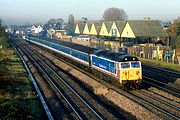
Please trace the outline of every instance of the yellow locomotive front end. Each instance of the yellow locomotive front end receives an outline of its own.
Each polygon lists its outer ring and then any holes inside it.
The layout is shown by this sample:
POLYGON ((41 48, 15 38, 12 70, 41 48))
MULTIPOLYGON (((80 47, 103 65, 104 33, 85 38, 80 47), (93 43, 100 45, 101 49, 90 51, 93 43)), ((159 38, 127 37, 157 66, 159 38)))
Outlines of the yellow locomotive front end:
POLYGON ((128 61, 126 62, 121 62, 119 63, 120 73, 120 83, 122 83, 124 81, 133 81, 137 83, 142 80, 142 73, 141 62, 139 61, 128 61))

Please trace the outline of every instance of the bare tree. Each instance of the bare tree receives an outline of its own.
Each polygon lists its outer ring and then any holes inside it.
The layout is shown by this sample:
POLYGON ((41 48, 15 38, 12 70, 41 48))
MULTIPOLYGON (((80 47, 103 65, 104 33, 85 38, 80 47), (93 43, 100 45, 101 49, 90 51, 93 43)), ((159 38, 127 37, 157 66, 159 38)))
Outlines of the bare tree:
POLYGON ((125 11, 122 9, 111 7, 113 8, 110 8, 106 9, 103 15, 104 22, 105 21, 120 21, 127 20, 128 17, 125 11))

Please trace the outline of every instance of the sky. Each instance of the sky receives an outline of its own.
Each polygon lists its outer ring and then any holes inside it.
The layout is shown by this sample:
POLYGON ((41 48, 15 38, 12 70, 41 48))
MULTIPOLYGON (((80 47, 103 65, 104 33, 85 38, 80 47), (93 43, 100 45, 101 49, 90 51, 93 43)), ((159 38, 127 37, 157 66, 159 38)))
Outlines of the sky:
POLYGON ((128 19, 142 19, 145 17, 149 17, 152 19, 156 19, 160 20, 165 21, 173 20, 179 17, 180 17, 180 0, 0 0, 0 19, 2 19, 4 24, 10 25, 13 24, 17 24, 19 25, 28 23, 32 24, 39 23, 44 23, 50 19, 51 18, 61 18, 67 21, 68 19, 69 14, 73 14, 75 18, 75 20, 79 20, 83 17, 87 17, 89 21, 90 20, 98 20, 102 19, 102 16, 104 12, 107 8, 114 7, 119 8, 124 10, 128 16, 128 19))

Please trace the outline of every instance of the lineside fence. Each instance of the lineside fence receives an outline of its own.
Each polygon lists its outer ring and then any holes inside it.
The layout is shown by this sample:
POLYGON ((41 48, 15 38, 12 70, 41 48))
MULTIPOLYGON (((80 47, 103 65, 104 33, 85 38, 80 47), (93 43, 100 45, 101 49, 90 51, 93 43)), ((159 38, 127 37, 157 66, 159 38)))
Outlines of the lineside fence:
POLYGON ((137 56, 148 59, 153 59, 164 61, 169 63, 178 64, 180 65, 180 49, 171 49, 170 47, 162 46, 142 46, 144 47, 140 46, 135 46, 131 47, 128 47, 127 50, 129 54, 137 56))

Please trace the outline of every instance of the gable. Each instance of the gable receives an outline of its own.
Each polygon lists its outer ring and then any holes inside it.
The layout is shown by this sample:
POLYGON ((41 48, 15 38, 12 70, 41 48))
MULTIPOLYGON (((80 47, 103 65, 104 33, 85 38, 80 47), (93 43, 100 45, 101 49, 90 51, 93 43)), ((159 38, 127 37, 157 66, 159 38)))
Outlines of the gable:
POLYGON ((33 25, 31 29, 35 29, 36 27, 33 25))
POLYGON ((109 36, 109 34, 105 25, 104 23, 104 21, 100 30, 100 34, 98 35, 105 36, 109 36))
POLYGON ((118 29, 115 23, 114 21, 111 27, 109 32, 109 36, 118 37, 120 37, 120 34, 118 29))
POLYGON ((136 38, 136 37, 131 27, 128 22, 127 22, 122 32, 121 37, 128 38, 136 38))
POLYGON ((89 31, 88 24, 86 22, 83 32, 83 34, 89 34, 90 32, 89 31))
POLYGON ((97 31, 95 27, 95 26, 94 22, 91 26, 90 31, 90 35, 97 35, 97 31))
POLYGON ((80 34, 79 25, 77 23, 75 29, 75 34, 80 34))
POLYGON ((42 28, 39 24, 38 28, 41 29, 42 28))

